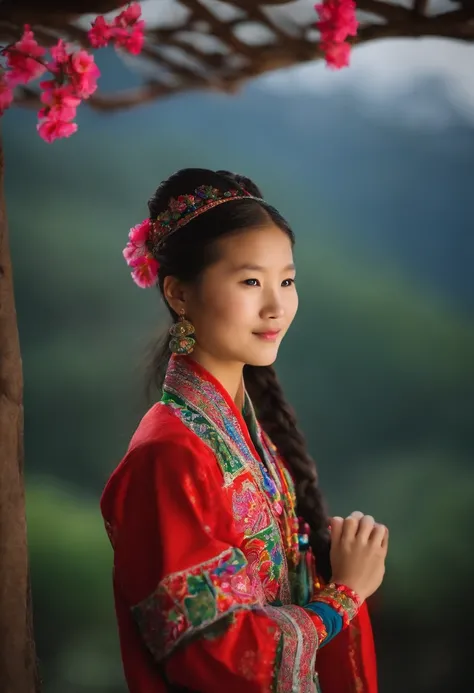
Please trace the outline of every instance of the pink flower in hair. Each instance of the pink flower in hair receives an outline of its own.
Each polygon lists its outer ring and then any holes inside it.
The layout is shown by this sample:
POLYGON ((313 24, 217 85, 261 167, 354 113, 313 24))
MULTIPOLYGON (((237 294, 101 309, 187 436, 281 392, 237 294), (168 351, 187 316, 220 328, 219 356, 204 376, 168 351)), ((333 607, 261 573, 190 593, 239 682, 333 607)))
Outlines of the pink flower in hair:
POLYGON ((129 265, 134 268, 131 274, 134 281, 140 288, 148 288, 156 284, 159 268, 159 264, 150 254, 148 255, 139 257, 131 261, 129 265))
POLYGON ((153 230, 153 224, 151 220, 147 218, 139 224, 130 229, 129 236, 129 240, 123 252, 124 258, 129 266, 133 268, 132 277, 136 284, 142 288, 147 288, 155 284, 158 276, 159 264, 153 257, 148 248, 147 243, 153 230))
POLYGON ((152 222, 147 218, 142 222, 131 228, 128 236, 129 240, 123 252, 123 255, 127 263, 130 265, 132 261, 148 254, 149 253, 146 242, 150 237, 153 227, 152 222))

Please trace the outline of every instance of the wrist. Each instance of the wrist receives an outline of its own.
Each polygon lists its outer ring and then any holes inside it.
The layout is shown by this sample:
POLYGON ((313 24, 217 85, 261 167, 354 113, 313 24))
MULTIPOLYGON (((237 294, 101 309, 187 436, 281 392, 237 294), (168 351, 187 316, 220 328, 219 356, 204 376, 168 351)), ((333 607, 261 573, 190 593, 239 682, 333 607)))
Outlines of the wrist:
POLYGON ((353 586, 353 581, 349 580, 347 582, 344 578, 340 579, 333 575, 329 584, 333 584, 345 587, 348 592, 353 592, 361 604, 365 601, 368 596, 363 589, 355 586, 353 586))
POLYGON ((353 590, 349 587, 341 583, 331 582, 324 587, 315 594, 313 601, 321 602, 327 604, 340 614, 343 620, 343 625, 345 628, 357 614, 364 600, 353 590))

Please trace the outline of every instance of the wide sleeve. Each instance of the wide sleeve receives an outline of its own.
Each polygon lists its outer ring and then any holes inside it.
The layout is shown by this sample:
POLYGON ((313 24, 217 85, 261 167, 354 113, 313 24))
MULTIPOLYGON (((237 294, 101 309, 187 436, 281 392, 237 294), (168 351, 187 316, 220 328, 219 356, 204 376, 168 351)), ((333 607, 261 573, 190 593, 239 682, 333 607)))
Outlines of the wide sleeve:
POLYGON ((277 607, 265 606, 259 602, 246 558, 240 547, 242 539, 233 529, 233 519, 224 497, 221 478, 213 453, 197 438, 184 436, 180 439, 149 443, 131 453, 119 492, 122 510, 114 542, 114 563, 115 583, 134 618, 143 640, 166 678, 171 684, 191 689, 197 693, 241 693, 245 686, 246 693, 289 692, 309 693, 314 690, 315 659, 320 639, 320 618, 303 608, 293 605, 277 607))

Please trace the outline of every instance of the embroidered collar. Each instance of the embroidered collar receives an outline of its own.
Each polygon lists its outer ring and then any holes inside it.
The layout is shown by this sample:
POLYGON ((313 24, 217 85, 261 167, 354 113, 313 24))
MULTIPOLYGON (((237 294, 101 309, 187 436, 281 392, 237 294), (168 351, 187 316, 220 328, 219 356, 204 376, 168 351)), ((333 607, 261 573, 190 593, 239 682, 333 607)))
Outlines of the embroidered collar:
MULTIPOLYGON (((231 439, 244 457, 248 457, 249 451, 254 459, 258 461, 259 457, 242 414, 229 394, 217 379, 202 366, 188 356, 180 356, 172 355, 168 367, 163 387, 164 391, 177 395, 184 400, 193 408, 203 413, 208 420, 219 430, 231 439)), ((245 411, 253 413, 253 407, 245 391, 245 411)))
POLYGON ((239 411, 229 394, 216 378, 190 357, 172 355, 168 367, 163 387, 164 395, 176 396, 201 415, 222 434, 224 438, 230 441, 242 459, 246 461, 255 480, 268 500, 281 531, 280 523, 282 523, 291 562, 296 566, 298 553, 298 521, 296 517, 294 489, 290 476, 279 458, 275 447, 263 432, 256 418, 252 402, 245 390, 244 415, 239 411))

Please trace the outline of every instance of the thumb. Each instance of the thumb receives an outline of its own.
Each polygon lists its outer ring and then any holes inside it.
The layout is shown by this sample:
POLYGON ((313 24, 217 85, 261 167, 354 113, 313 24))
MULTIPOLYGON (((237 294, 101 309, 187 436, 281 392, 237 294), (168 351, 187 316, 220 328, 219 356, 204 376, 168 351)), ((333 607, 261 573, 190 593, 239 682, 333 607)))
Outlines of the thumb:
POLYGON ((334 545, 339 543, 342 533, 343 526, 344 522, 343 518, 336 516, 331 519, 331 544, 334 545))

